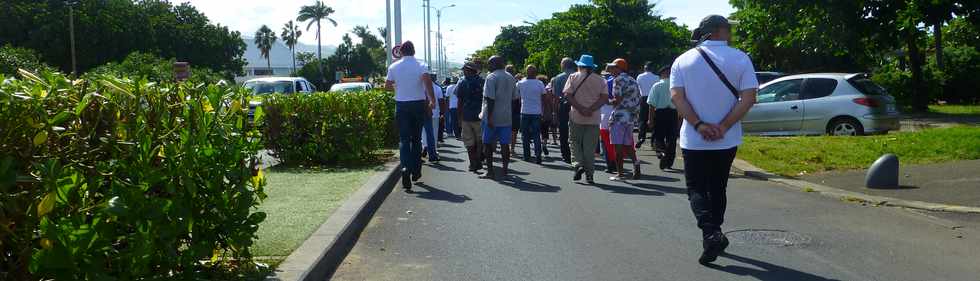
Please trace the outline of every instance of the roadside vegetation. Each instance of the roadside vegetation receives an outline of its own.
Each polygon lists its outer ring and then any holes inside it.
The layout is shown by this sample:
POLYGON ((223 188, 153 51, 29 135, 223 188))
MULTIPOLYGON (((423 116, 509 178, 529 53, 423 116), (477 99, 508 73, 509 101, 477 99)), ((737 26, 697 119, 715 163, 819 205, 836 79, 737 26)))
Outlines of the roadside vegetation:
POLYGON ((273 265, 280 263, 326 220, 335 210, 375 172, 382 166, 366 165, 361 167, 347 168, 271 168, 264 171, 268 184, 264 189, 269 198, 257 209, 267 214, 266 221, 260 225, 253 251, 258 261, 273 265))
POLYGON ((813 136, 803 137, 746 137, 743 145, 739 148, 738 157, 768 171, 781 175, 793 177, 826 171, 856 169, 865 169, 883 154, 890 153, 897 155, 902 165, 938 163, 950 161, 980 159, 980 127, 970 126, 960 126, 948 128, 930 129, 913 132, 857 137, 813 136))
POLYGON ((957 116, 961 116, 980 117, 980 105, 929 105, 929 113, 957 116))

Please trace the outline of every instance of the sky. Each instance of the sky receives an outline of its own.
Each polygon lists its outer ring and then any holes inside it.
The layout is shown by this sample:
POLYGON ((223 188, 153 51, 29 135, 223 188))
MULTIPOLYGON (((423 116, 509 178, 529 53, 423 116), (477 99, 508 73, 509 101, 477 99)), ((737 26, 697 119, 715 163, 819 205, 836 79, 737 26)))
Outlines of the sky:
MULTIPOLYGON (((527 21, 533 22, 550 17, 552 13, 566 10, 573 4, 589 2, 586 0, 432 0, 432 6, 439 8, 455 3, 456 7, 443 9, 441 24, 449 61, 460 62, 475 51, 491 44, 503 25, 520 25, 527 21)), ((241 32, 245 36, 250 36, 264 23, 279 34, 287 21, 294 20, 301 6, 313 4, 314 0, 175 0, 176 3, 189 2, 206 15, 211 21, 241 32)), ((368 25, 374 32, 379 27, 385 26, 386 14, 385 0, 324 0, 325 4, 337 12, 332 16, 339 26, 325 25, 323 32, 323 45, 339 45, 343 35, 358 25, 368 25)), ((730 15, 734 10, 726 0, 652 0, 658 3, 656 10, 665 17, 676 17, 678 22, 693 28, 705 16, 711 14, 730 15)), ((421 50, 423 30, 423 15, 422 0, 402 0, 403 40, 411 40, 416 43, 420 58, 425 51, 421 50)), ((304 31, 300 41, 309 44, 316 44, 315 26, 308 31, 304 31)), ((431 18, 433 32, 437 26, 437 20, 434 11, 431 18)), ((305 23, 300 25, 302 30, 306 28, 305 23)))

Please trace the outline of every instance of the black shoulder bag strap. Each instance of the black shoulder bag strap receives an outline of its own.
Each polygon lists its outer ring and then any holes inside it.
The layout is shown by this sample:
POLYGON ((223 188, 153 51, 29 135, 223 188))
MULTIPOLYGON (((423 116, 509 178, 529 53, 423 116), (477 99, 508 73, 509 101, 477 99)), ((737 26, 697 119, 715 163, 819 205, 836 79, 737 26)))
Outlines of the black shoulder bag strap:
POLYGON ((705 60, 718 77, 731 92, 734 96, 736 100, 739 100, 740 96, 735 88, 721 71, 710 57, 701 47, 697 47, 696 49, 705 60))
POLYGON ((583 81, 578 85, 576 87, 570 95, 570 96, 574 96, 581 87, 582 86, 586 83, 588 78, 592 75, 592 72, 588 72, 587 76, 581 80, 583 81))

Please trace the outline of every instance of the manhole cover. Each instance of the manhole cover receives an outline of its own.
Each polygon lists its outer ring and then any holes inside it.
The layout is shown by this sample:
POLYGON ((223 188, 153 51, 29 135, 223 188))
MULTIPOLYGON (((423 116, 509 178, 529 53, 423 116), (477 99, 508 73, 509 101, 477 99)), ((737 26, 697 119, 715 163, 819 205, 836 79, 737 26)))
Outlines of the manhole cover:
POLYGON ((803 246, 811 243, 811 238, 802 234, 780 230, 756 229, 741 230, 731 231, 725 234, 731 241, 735 243, 759 245, 777 246, 784 247, 803 246))

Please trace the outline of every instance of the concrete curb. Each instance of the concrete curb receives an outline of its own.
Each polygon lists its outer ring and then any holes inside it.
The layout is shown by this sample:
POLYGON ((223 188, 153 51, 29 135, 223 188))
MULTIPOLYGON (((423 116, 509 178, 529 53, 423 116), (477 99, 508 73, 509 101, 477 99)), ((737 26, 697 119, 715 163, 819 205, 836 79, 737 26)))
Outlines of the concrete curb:
POLYGON ((748 177, 774 182, 780 183, 801 191, 817 193, 823 196, 853 202, 865 203, 880 206, 900 207, 920 210, 980 214, 980 208, 976 207, 953 205, 911 200, 906 200, 889 197, 871 195, 822 185, 800 180, 792 179, 773 174, 759 168, 741 159, 734 159, 733 168, 748 177))
POLYGON ((385 163, 382 172, 377 172, 345 201, 322 225, 281 263, 273 274, 266 278, 267 281, 297 281, 326 280, 340 264, 352 248, 361 232, 370 220, 377 209, 394 187, 400 176, 400 164, 396 161, 385 163))

